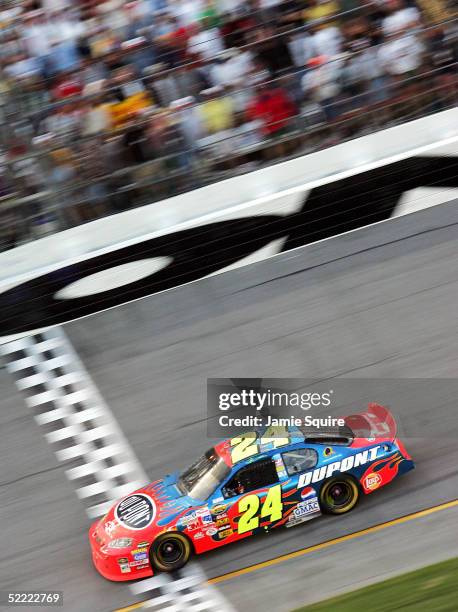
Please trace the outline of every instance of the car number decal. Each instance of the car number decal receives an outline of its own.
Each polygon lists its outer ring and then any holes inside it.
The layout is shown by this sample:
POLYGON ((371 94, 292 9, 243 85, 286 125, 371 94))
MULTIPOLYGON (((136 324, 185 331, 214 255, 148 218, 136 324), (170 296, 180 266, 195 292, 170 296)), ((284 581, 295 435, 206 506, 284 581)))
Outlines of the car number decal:
POLYGON ((241 436, 235 437, 230 440, 231 452, 231 458, 233 465, 257 454, 261 451, 261 447, 271 444, 273 448, 278 448, 286 445, 290 443, 290 439, 288 436, 288 429, 284 426, 269 426, 260 440, 257 440, 257 432, 250 432, 241 436))
POLYGON ((260 519, 269 517, 269 523, 276 521, 281 520, 283 511, 282 494, 281 485, 277 485, 269 489, 259 515, 258 512, 261 504, 260 499, 257 494, 247 495, 239 500, 238 509, 241 513, 238 523, 238 533, 241 534, 251 531, 259 527, 260 519))

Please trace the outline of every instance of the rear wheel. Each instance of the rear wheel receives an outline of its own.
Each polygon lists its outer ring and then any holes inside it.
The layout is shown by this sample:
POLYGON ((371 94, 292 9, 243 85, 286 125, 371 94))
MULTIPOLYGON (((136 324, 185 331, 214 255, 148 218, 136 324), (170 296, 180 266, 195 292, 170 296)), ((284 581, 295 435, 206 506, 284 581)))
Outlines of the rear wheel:
POLYGON ((158 570, 168 572, 177 570, 184 566, 190 558, 192 551, 191 544, 186 536, 179 533, 165 533, 160 536, 154 541, 150 551, 150 559, 153 566, 158 570))
POLYGON ((351 511, 358 501, 360 493, 357 483, 353 479, 343 476, 332 478, 325 482, 322 487, 320 493, 320 506, 324 512, 332 514, 342 514, 351 511))

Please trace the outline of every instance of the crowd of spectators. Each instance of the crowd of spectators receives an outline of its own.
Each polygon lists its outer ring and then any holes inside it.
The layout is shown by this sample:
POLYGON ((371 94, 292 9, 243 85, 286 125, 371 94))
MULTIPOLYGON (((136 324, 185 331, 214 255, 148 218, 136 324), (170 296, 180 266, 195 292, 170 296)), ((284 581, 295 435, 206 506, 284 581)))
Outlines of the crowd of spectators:
MULTIPOLYGON (((1 126, 0 195, 0 248, 14 245, 33 231, 33 236, 70 226, 200 184, 214 168, 245 169, 291 153, 305 141, 291 137, 318 126, 339 125, 343 120, 381 108, 407 95, 414 99, 427 94, 428 113, 456 103, 457 12, 454 0, 132 0, 27 0, 9 3, 0 13, 0 122, 1 126), (250 157, 244 153, 261 150, 267 153, 250 157)), ((393 116, 380 113, 387 121, 393 116)))

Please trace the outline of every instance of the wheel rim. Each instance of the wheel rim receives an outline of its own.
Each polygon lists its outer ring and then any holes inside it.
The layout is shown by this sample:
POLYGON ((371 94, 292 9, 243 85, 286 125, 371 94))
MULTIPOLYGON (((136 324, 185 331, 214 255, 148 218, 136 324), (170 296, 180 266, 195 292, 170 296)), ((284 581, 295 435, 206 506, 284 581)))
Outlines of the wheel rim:
POLYGON ((348 482, 342 481, 338 481, 330 484, 327 489, 326 494, 326 502, 334 508, 344 508, 350 504, 353 500, 354 496, 354 491, 348 482))
POLYGON ((178 562, 183 558, 185 551, 184 544, 180 540, 173 538, 164 540, 158 547, 157 555, 160 561, 165 565, 172 565, 178 562))

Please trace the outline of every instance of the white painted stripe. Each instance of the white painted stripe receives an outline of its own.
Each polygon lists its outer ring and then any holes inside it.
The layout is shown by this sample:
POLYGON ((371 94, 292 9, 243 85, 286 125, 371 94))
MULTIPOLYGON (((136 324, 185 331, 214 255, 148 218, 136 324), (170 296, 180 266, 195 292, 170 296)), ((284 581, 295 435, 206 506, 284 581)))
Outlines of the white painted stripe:
POLYGON ((12 374, 24 369, 26 369, 35 366, 38 362, 35 356, 28 356, 13 362, 7 363, 6 368, 8 372, 12 374))
POLYGON ((41 373, 39 373, 21 379, 17 381, 17 385, 19 390, 25 390, 31 387, 44 383, 47 379, 45 375, 41 373))

